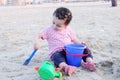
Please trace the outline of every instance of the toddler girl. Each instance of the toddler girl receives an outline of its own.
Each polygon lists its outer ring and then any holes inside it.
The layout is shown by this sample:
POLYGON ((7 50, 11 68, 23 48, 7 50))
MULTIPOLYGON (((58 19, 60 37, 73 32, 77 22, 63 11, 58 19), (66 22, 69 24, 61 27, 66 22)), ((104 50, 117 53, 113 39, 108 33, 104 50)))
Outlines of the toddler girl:
MULTIPOLYGON (((45 38, 48 42, 49 50, 50 55, 49 53, 51 59, 54 63, 56 67, 58 67, 66 72, 69 76, 75 71, 76 67, 74 66, 68 65, 66 61, 66 52, 64 50, 64 46, 68 44, 80 44, 76 39, 75 35, 72 31, 70 27, 71 26, 68 26, 72 18, 72 14, 70 10, 66 8, 62 7, 58 8, 57 8, 53 14, 53 22, 52 26, 49 27, 44 30, 39 34, 38 35, 36 39, 37 40, 34 47, 35 49, 39 49, 40 45, 40 43, 39 39, 45 40, 45 38)), ((88 56, 83 57, 83 61, 82 66, 92 71, 95 71, 95 66, 93 62, 93 56, 92 56, 90 51, 87 47, 84 51, 84 54, 88 54, 88 56)))

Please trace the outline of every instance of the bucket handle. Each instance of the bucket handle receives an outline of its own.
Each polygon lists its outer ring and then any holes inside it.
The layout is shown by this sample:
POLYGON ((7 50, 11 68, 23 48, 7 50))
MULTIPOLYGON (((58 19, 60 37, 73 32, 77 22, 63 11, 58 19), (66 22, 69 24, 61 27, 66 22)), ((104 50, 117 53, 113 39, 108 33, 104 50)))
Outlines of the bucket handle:
POLYGON ((83 53, 79 54, 72 54, 67 51, 66 50, 65 48, 64 51, 68 54, 72 56, 81 57, 79 56, 84 57, 88 55, 89 54, 81 54, 83 53))

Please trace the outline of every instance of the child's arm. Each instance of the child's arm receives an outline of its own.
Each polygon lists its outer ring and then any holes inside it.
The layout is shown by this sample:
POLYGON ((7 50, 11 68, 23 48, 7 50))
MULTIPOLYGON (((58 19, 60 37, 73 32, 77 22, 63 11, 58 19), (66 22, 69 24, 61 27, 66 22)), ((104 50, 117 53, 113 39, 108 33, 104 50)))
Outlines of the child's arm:
POLYGON ((71 35, 70 35, 73 43, 75 44, 79 44, 86 45, 85 42, 79 42, 76 37, 75 33, 71 30, 70 31, 71 35))
POLYGON ((47 35, 48 29, 46 29, 44 30, 36 36, 35 40, 34 49, 39 49, 40 47, 40 43, 41 41, 39 40, 43 40, 47 39, 47 35))
POLYGON ((74 44, 80 44, 86 45, 85 42, 81 42, 81 43, 77 40, 75 38, 73 41, 74 44))
POLYGON ((34 49, 39 49, 40 47, 40 40, 42 36, 39 34, 38 34, 35 39, 34 49))

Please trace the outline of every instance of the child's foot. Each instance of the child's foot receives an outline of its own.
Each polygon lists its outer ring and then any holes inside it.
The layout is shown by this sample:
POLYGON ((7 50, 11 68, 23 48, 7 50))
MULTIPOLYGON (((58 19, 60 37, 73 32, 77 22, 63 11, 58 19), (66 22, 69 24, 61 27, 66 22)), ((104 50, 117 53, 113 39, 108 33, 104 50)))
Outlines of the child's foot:
POLYGON ((65 66, 64 69, 66 73, 70 76, 71 76, 71 75, 76 69, 76 67, 68 65, 69 66, 65 66))
POLYGON ((82 65, 83 67, 91 71, 96 71, 96 67, 94 63, 92 62, 83 62, 82 65))

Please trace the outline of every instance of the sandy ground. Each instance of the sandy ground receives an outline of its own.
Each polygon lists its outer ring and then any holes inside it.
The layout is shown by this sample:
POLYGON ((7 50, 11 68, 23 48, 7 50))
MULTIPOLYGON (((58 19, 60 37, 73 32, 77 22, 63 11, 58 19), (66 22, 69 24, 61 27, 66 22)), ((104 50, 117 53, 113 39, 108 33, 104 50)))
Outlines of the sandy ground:
MULTIPOLYGON (((34 39, 37 33, 39 33, 42 29, 51 25, 52 19, 52 14, 55 9, 60 6, 64 6, 70 8, 73 14, 73 19, 70 25, 74 30, 76 33, 77 37, 80 42, 85 41, 90 48, 93 53, 95 62, 97 67, 97 71, 95 72, 91 72, 81 67, 79 67, 75 73, 70 77, 66 76, 62 76, 64 77, 59 80, 120 80, 120 63, 119 65, 120 59, 120 4, 118 7, 114 7, 112 8, 110 3, 101 3, 96 2, 98 3, 87 3, 67 4, 63 3, 61 4, 55 3, 57 4, 45 4, 30 6, 18 6, 0 7, 0 60, 0 79, 3 80, 41 80, 37 73, 34 69, 35 66, 39 66, 43 62, 47 60, 49 60, 47 56, 48 56, 48 51, 47 44, 46 40, 41 42, 41 47, 28 66, 24 66, 22 65, 25 60, 30 54, 33 50, 34 39)), ((60 79, 55 79, 58 80, 60 79)))

